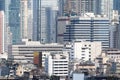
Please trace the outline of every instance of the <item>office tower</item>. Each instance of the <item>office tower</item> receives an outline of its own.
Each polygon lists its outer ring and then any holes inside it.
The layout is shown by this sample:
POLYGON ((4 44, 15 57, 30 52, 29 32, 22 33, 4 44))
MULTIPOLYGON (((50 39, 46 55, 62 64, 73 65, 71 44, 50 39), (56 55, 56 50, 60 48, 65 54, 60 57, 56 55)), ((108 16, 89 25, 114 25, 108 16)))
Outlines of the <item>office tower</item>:
POLYGON ((41 36, 41 43, 52 43, 56 42, 56 21, 57 11, 52 9, 51 7, 41 7, 41 30, 40 28, 41 32, 40 34, 41 36))
POLYGON ((20 0, 20 20, 21 32, 22 38, 28 38, 28 0, 20 0))
POLYGON ((64 33, 56 34, 58 35, 57 39, 58 37, 57 41, 59 42, 59 40, 61 40, 60 42, 62 43, 62 39, 64 39, 63 42, 65 41, 66 43, 66 41, 70 42, 74 40, 79 39, 86 40, 92 42, 97 41, 102 42, 102 48, 106 48, 110 47, 109 43, 110 44, 109 36, 110 38, 109 30, 110 32, 109 28, 111 27, 109 23, 109 19, 107 17, 98 15, 99 16, 96 16, 92 13, 87 13, 83 16, 78 17, 80 16, 69 17, 68 20, 68 22, 64 23, 63 24, 61 21, 65 19, 60 20, 57 22, 59 23, 59 21, 62 23, 60 23, 57 28, 58 29, 57 32, 61 32, 60 31, 64 33), (65 24, 66 24, 66 26, 62 25, 65 24), (63 31, 64 28, 64 32, 63 31))
POLYGON ((99 13, 98 7, 99 9, 100 3, 99 4, 100 0, 65 0, 67 1, 66 4, 65 8, 65 12, 72 15, 82 15, 87 12, 92 12, 96 14, 99 13), (98 12, 97 13, 97 11, 98 11, 98 12))
POLYGON ((0 11, 0 54, 4 52, 4 11, 0 11))
POLYGON ((33 40, 33 36, 32 38, 33 34, 33 0, 28 0, 28 8, 27 6, 28 10, 28 14, 27 18, 28 20, 27 19, 28 22, 28 26, 27 24, 28 28, 28 39, 33 40))
POLYGON ((33 36, 32 36, 34 41, 40 41, 40 35, 39 32, 40 34, 41 21, 41 11, 40 13, 41 9, 41 0, 33 0, 33 36))
POLYGON ((8 20, 9 18, 8 25, 10 28, 11 33, 12 31, 12 43, 15 44, 20 42, 21 41, 21 37, 20 24, 20 15, 21 17, 20 12, 20 0, 11 0, 9 6, 9 12, 8 16, 9 14, 8 20))
POLYGON ((111 20, 112 19, 113 7, 113 1, 115 0, 101 0, 101 14, 106 15, 107 15, 107 17, 111 20))
POLYGON ((55 36, 56 32, 55 33, 56 29, 56 17, 58 8, 57 3, 57 1, 55 0, 46 0, 42 1, 40 0, 37 0, 33 1, 33 21, 34 19, 33 28, 34 32, 33 33, 34 37, 33 35, 33 40, 36 40, 41 42, 42 43, 47 43, 56 42, 56 34, 55 36))

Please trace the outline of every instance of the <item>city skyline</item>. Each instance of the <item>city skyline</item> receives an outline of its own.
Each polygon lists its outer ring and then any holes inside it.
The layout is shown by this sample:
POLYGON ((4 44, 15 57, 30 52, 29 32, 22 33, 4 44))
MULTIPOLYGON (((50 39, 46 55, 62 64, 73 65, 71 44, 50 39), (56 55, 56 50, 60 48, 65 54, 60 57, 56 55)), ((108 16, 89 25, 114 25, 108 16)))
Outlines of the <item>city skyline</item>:
POLYGON ((94 76, 95 78, 98 77, 103 78, 114 76, 118 78, 118 76, 120 73, 119 66, 120 68, 120 5, 120 0, 0 0, 0 64, 1 62, 0 69, 0 76, 8 76, 7 78, 11 77, 18 78, 22 80, 22 78, 28 76, 28 75, 32 75, 33 80, 44 78, 50 78, 47 80, 58 80, 52 78, 59 78, 63 80, 76 80, 77 77, 81 77, 87 80, 88 80, 94 76))

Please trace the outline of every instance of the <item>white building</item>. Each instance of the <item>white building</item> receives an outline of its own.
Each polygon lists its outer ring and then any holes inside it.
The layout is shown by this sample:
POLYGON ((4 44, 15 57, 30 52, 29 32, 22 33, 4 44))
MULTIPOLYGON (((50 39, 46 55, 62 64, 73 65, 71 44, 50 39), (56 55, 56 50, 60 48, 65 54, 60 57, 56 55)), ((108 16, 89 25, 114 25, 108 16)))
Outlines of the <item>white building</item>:
POLYGON ((48 74, 49 76, 53 75, 60 76, 64 76, 62 77, 68 76, 68 67, 69 61, 69 57, 68 53, 63 52, 65 53, 60 52, 59 54, 53 53, 52 53, 46 58, 45 63, 46 63, 45 66, 45 70, 48 74))
POLYGON ((102 50, 101 46, 101 42, 95 42, 81 41, 77 40, 79 41, 75 41, 72 43, 72 47, 70 55, 70 59, 74 60, 72 59, 77 59, 85 61, 91 60, 92 61, 99 55, 101 54, 101 50, 102 50))

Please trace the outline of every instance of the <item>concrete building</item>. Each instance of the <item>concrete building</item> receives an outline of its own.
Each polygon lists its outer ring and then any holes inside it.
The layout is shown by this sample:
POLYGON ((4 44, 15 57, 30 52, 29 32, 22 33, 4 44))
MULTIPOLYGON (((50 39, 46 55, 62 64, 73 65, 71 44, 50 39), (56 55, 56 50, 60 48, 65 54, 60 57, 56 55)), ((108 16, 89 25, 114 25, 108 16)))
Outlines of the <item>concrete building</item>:
MULTIPOLYGON (((65 20, 63 24, 61 20, 60 22, 62 23, 58 25, 57 30, 58 33, 57 34, 58 38, 57 36, 58 40, 57 38, 58 42, 57 40, 58 44, 60 39, 60 42, 64 42, 64 41, 67 42, 69 41, 70 42, 77 39, 81 39, 92 42, 97 41, 102 42, 102 48, 109 48, 110 46, 110 26, 111 28, 109 21, 109 19, 107 17, 98 15, 94 15, 93 13, 87 13, 83 16, 79 16, 81 17, 77 16, 70 17, 66 18, 68 19, 68 22, 66 21, 65 20), (62 31, 61 32, 61 33, 58 32, 62 31), (64 29, 66 30, 63 30, 64 29), (63 35, 60 35, 61 34, 63 35), (58 36, 59 35, 61 36, 58 36), (63 41, 62 40, 63 38, 63 41)), ((65 17, 64 20, 66 19, 65 17)), ((59 24, 59 21, 58 22, 59 24)))
POLYGON ((69 57, 68 53, 60 53, 58 54, 52 53, 46 58, 45 63, 45 70, 48 74, 49 76, 53 75, 65 77, 68 76, 68 67, 69 61, 69 57))
POLYGON ((20 0, 20 21, 21 31, 21 35, 24 40, 26 38, 27 40, 28 36, 28 0, 20 0))
POLYGON ((94 61, 94 60, 97 56, 101 54, 102 49, 101 46, 101 42, 93 42, 83 41, 77 40, 79 41, 74 41, 72 44, 70 56, 71 61, 72 60, 77 59, 81 61, 90 61, 88 60, 93 61, 94 61))
POLYGON ((28 0, 28 8, 27 6, 28 10, 28 14, 27 18, 28 16, 27 20, 28 18, 27 22, 28 20, 28 25, 26 26, 30 27, 26 29, 28 29, 28 39, 34 40, 33 39, 33 0, 28 0))
POLYGON ((9 47, 9 52, 8 50, 9 54, 8 52, 9 56, 8 57, 10 60, 12 58, 14 62, 18 62, 19 64, 19 62, 24 63, 28 63, 29 62, 33 63, 33 56, 35 51, 38 52, 50 52, 54 51, 52 52, 57 51, 62 51, 62 50, 64 46, 65 45, 55 43, 47 44, 42 44, 38 41, 29 41, 25 39, 24 39, 22 43, 21 44, 13 45, 9 47))
POLYGON ((106 56, 112 61, 117 62, 119 62, 120 58, 120 50, 119 49, 115 49, 113 48, 111 49, 106 49, 105 52, 106 56))
POLYGON ((2 11, 0 11, 0 53, 1 55, 4 51, 4 12, 2 11))

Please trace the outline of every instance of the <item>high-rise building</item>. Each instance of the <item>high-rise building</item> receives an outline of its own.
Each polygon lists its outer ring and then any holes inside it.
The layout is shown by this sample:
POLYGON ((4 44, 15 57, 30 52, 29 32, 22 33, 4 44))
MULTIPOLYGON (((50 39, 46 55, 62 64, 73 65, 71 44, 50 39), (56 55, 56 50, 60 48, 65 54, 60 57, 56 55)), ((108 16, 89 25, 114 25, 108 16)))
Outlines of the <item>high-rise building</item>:
POLYGON ((40 41, 40 35, 39 32, 40 34, 41 21, 41 11, 40 13, 41 9, 41 0, 33 0, 33 36, 32 36, 34 41, 40 41))
POLYGON ((56 42, 56 21, 57 11, 52 9, 51 7, 41 7, 41 28, 40 26, 41 30, 40 28, 41 32, 42 33, 38 33, 40 34, 40 39, 41 43, 49 43, 53 42, 51 43, 56 42))
POLYGON ((8 25, 10 27, 10 30, 12 32, 12 42, 13 44, 19 43, 21 41, 21 31, 20 31, 20 17, 21 15, 20 15, 20 0, 10 0, 10 2, 8 1, 6 4, 8 3, 8 11, 10 12, 8 13, 9 16, 7 18, 8 19, 8 25), (9 3, 8 2, 9 2, 9 3))
POLYGON ((20 20, 21 32, 22 38, 28 38, 28 0, 20 0, 20 20))
POLYGON ((73 15, 82 15, 87 12, 92 12, 96 14, 99 13, 99 9, 98 9, 100 5, 99 1, 100 3, 100 0, 65 0, 67 1, 65 7, 66 14, 67 13, 73 15))
POLYGON ((101 14, 106 15, 107 15, 107 17, 111 20, 112 19, 113 7, 113 1, 115 0, 101 0, 101 9, 100 7, 101 11, 101 14))
POLYGON ((27 27, 28 31, 28 39, 33 40, 33 0, 28 0, 28 17, 27 15, 28 19, 27 17, 28 21, 28 29, 27 27))
POLYGON ((58 7, 57 2, 56 0, 36 0, 34 1, 33 2, 33 18, 34 22, 33 23, 33 31, 34 29, 33 36, 33 40, 36 40, 41 42, 42 43, 47 43, 56 42, 56 34, 55 36, 56 32, 56 19, 58 7))
MULTIPOLYGON (((74 40, 79 39, 86 40, 92 42, 97 41, 102 42, 102 48, 106 48, 110 47, 110 42, 109 38, 110 36, 109 32, 110 30, 109 28, 111 27, 109 21, 109 19, 107 17, 98 15, 99 16, 96 16, 92 13, 87 13, 83 16, 79 16, 81 17, 77 16, 71 17, 68 18, 69 22, 67 22, 66 26, 60 26, 60 29, 59 28, 58 26, 57 28, 58 30, 56 31, 59 32, 61 31, 57 31, 60 30, 62 30, 62 28, 65 29, 62 35, 60 37, 58 33, 58 39, 57 39, 59 43, 59 40, 62 40, 60 41, 61 43, 63 38, 64 39, 63 42, 66 41, 64 42, 68 41, 70 42, 74 40)), ((62 25, 65 23, 62 23, 60 24, 57 26, 61 25, 62 24, 62 25)))
POLYGON ((64 9, 66 0, 59 0, 58 4, 59 2, 58 6, 59 4, 59 12, 58 10, 59 16, 64 16, 64 11, 65 7, 64 9))
POLYGON ((0 54, 4 52, 4 11, 0 11, 0 54))

